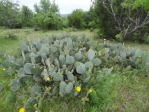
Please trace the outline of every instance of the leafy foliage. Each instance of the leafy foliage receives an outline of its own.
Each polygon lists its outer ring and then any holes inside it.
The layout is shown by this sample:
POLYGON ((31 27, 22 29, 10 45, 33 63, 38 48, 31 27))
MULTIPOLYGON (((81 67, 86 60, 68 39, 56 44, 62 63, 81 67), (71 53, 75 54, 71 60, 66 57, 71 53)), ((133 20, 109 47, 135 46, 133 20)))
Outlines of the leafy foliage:
POLYGON ((62 18, 59 16, 58 15, 59 10, 57 5, 56 5, 54 1, 52 2, 51 2, 48 0, 41 0, 39 5, 35 4, 35 9, 36 13, 33 13, 31 9, 30 9, 26 6, 22 6, 20 9, 19 6, 17 3, 13 3, 12 1, 8 0, 1 0, 0 3, 1 16, 0 19, 0 26, 8 27, 9 28, 17 28, 28 27, 32 27, 34 26, 39 27, 43 29, 58 29, 63 26, 62 22, 62 18))
POLYGON ((31 27, 32 26, 33 12, 26 6, 22 6, 21 12, 22 26, 27 27, 31 27))
POLYGON ((62 20, 60 16, 51 12, 45 14, 41 14, 41 13, 35 15, 34 18, 34 25, 40 28, 45 29, 57 29, 55 30, 60 29, 61 29, 63 25, 62 20))
MULTIPOLYGON (((114 38, 116 34, 121 34, 123 39, 131 39, 131 37, 137 30, 144 29, 145 33, 146 32, 148 31, 143 28, 146 27, 147 27, 149 22, 149 16, 148 6, 145 4, 148 4, 148 1, 144 0, 143 1, 139 0, 132 0, 134 1, 126 0, 127 1, 119 0, 110 1, 102 0, 95 0, 94 4, 96 13, 97 13, 99 21, 100 21, 99 27, 103 33, 105 35, 110 38, 114 38), (141 12, 141 16, 140 14, 141 12)), ((138 37, 137 39, 139 40, 138 37)))
POLYGON ((84 18, 84 12, 82 10, 78 9, 76 10, 75 10, 68 16, 69 26, 71 27, 80 28, 84 28, 85 24, 84 20, 83 16, 84 18))
POLYGON ((40 4, 39 5, 35 4, 34 6, 36 14, 37 13, 46 13, 50 12, 55 13, 59 12, 58 6, 55 2, 54 0, 52 1, 54 2, 50 2, 50 0, 40 0, 40 4))
POLYGON ((0 17, 0 26, 4 26, 10 28, 21 28, 21 21, 20 14, 18 12, 18 4, 16 3, 14 3, 8 0, 1 0, 0 3, 1 16, 0 17))

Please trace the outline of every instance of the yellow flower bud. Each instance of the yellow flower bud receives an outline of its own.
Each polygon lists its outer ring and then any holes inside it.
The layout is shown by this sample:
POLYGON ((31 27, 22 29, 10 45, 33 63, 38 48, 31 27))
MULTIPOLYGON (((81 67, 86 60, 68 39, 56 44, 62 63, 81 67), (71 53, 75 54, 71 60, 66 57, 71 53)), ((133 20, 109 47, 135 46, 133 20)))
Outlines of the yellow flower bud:
POLYGON ((1 69, 4 71, 7 69, 5 68, 1 69))
POLYGON ((80 86, 76 86, 75 89, 78 93, 79 92, 81 91, 81 87, 80 86))
POLYGON ((19 112, 25 112, 25 108, 21 108, 20 107, 19 112))
POLYGON ((88 92, 91 93, 94 91, 91 89, 90 88, 88 92))
POLYGON ((44 80, 49 81, 52 79, 49 77, 48 77, 44 80))

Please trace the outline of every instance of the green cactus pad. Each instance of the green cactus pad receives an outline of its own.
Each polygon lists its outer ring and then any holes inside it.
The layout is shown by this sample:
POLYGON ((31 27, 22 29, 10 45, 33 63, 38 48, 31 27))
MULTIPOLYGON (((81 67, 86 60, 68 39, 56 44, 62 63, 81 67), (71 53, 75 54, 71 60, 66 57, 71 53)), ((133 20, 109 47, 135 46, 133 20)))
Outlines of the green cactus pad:
POLYGON ((26 63, 24 66, 24 70, 26 74, 32 74, 31 70, 32 68, 32 64, 30 63, 26 63))
POLYGON ((94 65, 95 66, 99 66, 101 64, 101 60, 98 58, 94 58, 92 61, 94 65))
POLYGON ((79 63, 76 65, 76 69, 77 73, 81 74, 85 74, 86 71, 85 64, 81 63, 79 63))
POLYGON ((88 58, 90 61, 94 59, 93 58, 95 57, 95 51, 94 51, 91 49, 89 49, 88 54, 88 58))
POLYGON ((10 89, 14 92, 15 92, 20 88, 20 84, 19 80, 15 79, 14 81, 13 79, 10 89))
POLYGON ((67 55, 66 56, 66 64, 70 65, 73 64, 74 64, 75 60, 74 61, 74 57, 67 55))

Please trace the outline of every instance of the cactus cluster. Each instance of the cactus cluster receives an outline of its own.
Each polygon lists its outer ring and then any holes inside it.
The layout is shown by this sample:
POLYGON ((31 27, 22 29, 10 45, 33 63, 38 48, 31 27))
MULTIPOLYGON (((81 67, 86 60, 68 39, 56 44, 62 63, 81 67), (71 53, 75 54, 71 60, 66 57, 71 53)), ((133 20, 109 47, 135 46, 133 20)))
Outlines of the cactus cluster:
POLYGON ((108 42, 104 42, 104 47, 103 49, 99 51, 99 54, 105 62, 106 63, 110 65, 109 62, 112 63, 112 66, 116 65, 120 65, 118 66, 121 67, 121 70, 125 70, 124 69, 137 72, 145 72, 143 73, 147 76, 149 76, 149 54, 148 54, 143 51, 139 49, 129 48, 129 47, 127 48, 123 45, 125 44, 109 44, 108 42))
POLYGON ((6 60, 2 61, 2 66, 5 70, 4 71, 9 75, 16 74, 15 78, 12 82, 10 87, 13 92, 16 92, 23 87, 24 79, 28 78, 35 82, 34 86, 30 88, 31 90, 30 97, 25 105, 26 108, 33 102, 37 101, 41 102, 43 97, 40 96, 51 95, 49 96, 55 95, 59 95, 63 97, 67 95, 72 95, 76 96, 83 91, 85 85, 95 76, 100 73, 105 74, 103 75, 108 76, 115 70, 120 71, 120 74, 128 74, 125 72, 131 71, 133 75, 135 73, 142 72, 147 76, 149 76, 149 54, 142 52, 144 51, 127 48, 122 44, 110 44, 104 40, 104 43, 96 43, 95 47, 94 43, 83 35, 80 37, 71 36, 63 33, 61 37, 54 36, 43 39, 39 39, 30 41, 29 38, 27 42, 21 41, 20 44, 21 45, 19 54, 16 56, 7 56, 6 60), (98 48, 100 50, 94 50, 98 48), (118 65, 118 70, 116 69, 118 65))
MULTIPOLYGON (((69 36, 65 34, 64 33, 61 37, 57 37, 53 36, 52 37, 40 40, 40 39, 30 41, 30 39, 26 42, 21 41, 20 43, 21 47, 20 54, 21 55, 16 58, 9 56, 9 61, 8 59, 3 62, 3 67, 7 68, 7 72, 11 74, 15 74, 13 73, 17 71, 17 77, 12 81, 11 90, 15 92, 20 88, 21 79, 25 77, 29 77, 33 79, 36 83, 39 83, 39 85, 48 87, 52 88, 50 90, 52 94, 59 93, 59 95, 63 97, 64 96, 68 94, 74 94, 75 96, 79 94, 79 92, 75 90, 75 87, 79 86, 80 87, 84 86, 90 79, 92 76, 94 72, 95 68, 99 67, 101 63, 101 61, 97 55, 96 56, 96 52, 90 44, 90 40, 82 36, 82 38, 78 37, 69 36)), ((39 91, 39 88, 32 88, 36 90, 34 91, 39 91)))

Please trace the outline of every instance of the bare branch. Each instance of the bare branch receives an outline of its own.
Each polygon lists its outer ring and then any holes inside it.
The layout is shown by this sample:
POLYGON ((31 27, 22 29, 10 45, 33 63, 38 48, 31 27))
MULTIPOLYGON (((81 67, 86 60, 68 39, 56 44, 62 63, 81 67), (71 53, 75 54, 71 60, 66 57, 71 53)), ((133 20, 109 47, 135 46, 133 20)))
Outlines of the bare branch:
POLYGON ((132 7, 128 7, 127 9, 121 7, 120 11, 121 12, 117 14, 115 8, 113 7, 120 7, 120 4, 116 3, 117 4, 113 4, 112 1, 102 0, 102 3, 104 7, 107 11, 107 12, 113 16, 114 20, 116 23, 117 24, 116 29, 122 33, 124 37, 124 38, 128 35, 134 32, 140 28, 144 27, 147 24, 149 24, 149 12, 147 12, 147 14, 145 18, 144 17, 144 13, 143 9, 137 9, 133 10, 132 7))

